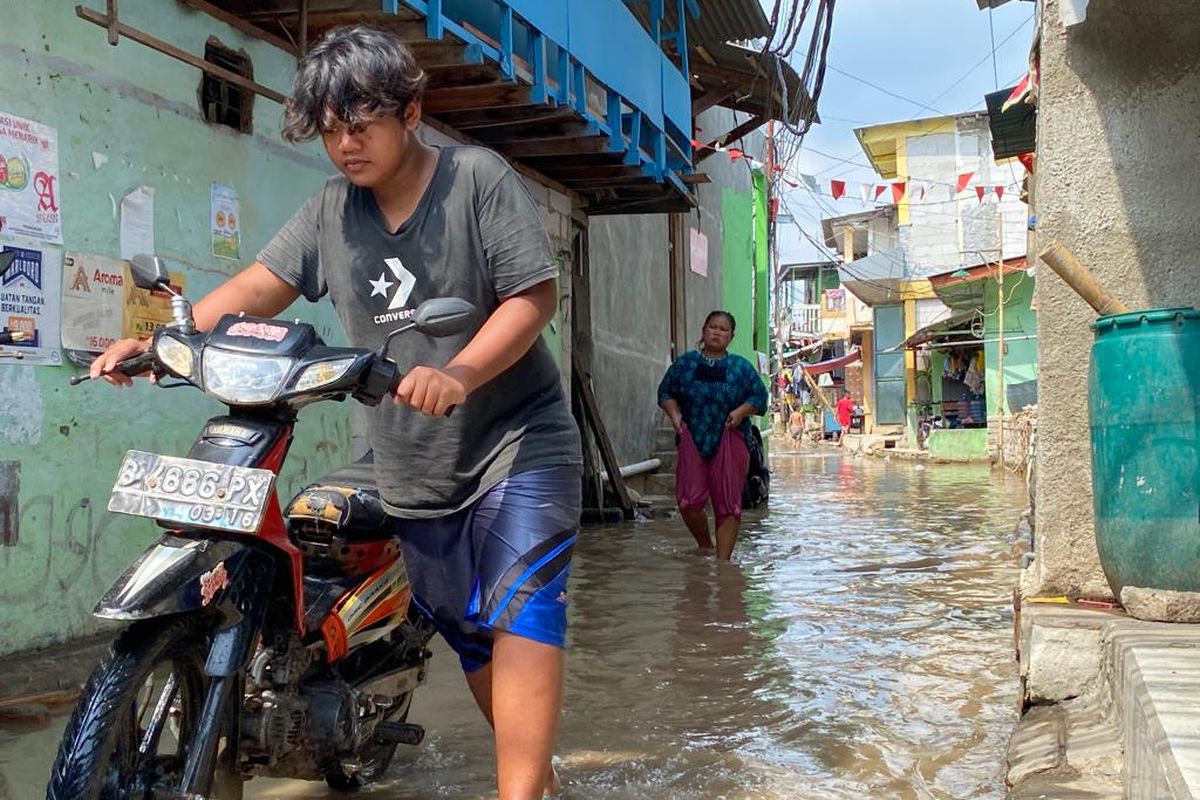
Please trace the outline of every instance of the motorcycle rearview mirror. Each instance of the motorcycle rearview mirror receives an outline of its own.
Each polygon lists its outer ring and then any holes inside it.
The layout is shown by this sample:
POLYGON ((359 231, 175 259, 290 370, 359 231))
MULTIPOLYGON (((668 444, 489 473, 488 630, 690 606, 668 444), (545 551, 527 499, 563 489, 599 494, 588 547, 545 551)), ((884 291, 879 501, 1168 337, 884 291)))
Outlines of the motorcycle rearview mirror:
POLYGON ((421 303, 405 325, 389 333, 385 341, 377 352, 380 357, 384 356, 393 338, 410 330, 416 330, 432 337, 445 337, 467 330, 478 311, 473 304, 466 300, 454 297, 440 297, 427 300, 421 303))
POLYGON ((190 335, 196 332, 191 304, 170 282, 170 276, 164 261, 156 255, 146 254, 136 254, 129 261, 135 286, 144 290, 164 290, 171 296, 172 320, 168 326, 190 335))
POLYGON ((170 281, 168 272, 164 263, 158 256, 147 254, 138 254, 129 259, 134 282, 138 288, 149 290, 161 287, 170 290, 170 281))
POLYGON ((463 299, 454 297, 432 298, 422 303, 416 310, 413 317, 416 329, 420 332, 433 337, 444 337, 459 333, 467 329, 475 316, 477 310, 473 304, 463 299))

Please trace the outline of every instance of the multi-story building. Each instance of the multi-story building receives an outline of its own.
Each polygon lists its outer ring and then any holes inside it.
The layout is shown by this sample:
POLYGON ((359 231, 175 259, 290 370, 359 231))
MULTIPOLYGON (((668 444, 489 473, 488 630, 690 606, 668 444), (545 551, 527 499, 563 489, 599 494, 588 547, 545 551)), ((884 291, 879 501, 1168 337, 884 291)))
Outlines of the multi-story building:
POLYGON ((904 436, 910 445, 927 446, 936 455, 948 458, 987 458, 989 451, 989 428, 1013 410, 1009 395, 1022 405, 1029 400, 1036 375, 1035 324, 1028 313, 1033 279, 1024 262, 1028 213, 1020 192, 1025 170, 1020 164, 994 161, 987 113, 979 112, 871 126, 855 131, 865 153, 882 180, 904 184, 899 202, 823 221, 825 240, 842 258, 841 285, 872 309, 871 332, 862 334, 865 407, 870 411, 868 426, 876 432, 904 436), (1001 310, 999 287, 1014 269, 1018 274, 1008 278, 1001 310))

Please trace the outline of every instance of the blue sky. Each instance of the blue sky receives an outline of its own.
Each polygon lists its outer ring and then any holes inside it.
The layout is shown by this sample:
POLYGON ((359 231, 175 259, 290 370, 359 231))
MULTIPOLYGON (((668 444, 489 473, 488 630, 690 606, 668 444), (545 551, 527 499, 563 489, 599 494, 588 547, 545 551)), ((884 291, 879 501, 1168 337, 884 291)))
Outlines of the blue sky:
MULTIPOLYGON (((784 201, 801 227, 820 242, 820 217, 857 212, 865 207, 857 199, 857 184, 880 180, 869 167, 853 133, 855 127, 982 109, 984 94, 996 90, 988 12, 979 10, 975 0, 837 0, 824 87, 818 109, 823 123, 813 127, 805 139, 803 149, 787 168, 792 173, 817 174, 822 192, 828 193, 828 179, 848 179, 853 200, 814 199, 808 191, 782 185, 784 201)), ((1034 3, 1013 1, 990 12, 996 46, 996 69, 1000 87, 1012 86, 1025 74, 1033 32, 1034 3)), ((825 257, 790 224, 779 224, 781 262, 816 260, 825 257)), ((772 0, 761 0, 769 13, 772 0)))

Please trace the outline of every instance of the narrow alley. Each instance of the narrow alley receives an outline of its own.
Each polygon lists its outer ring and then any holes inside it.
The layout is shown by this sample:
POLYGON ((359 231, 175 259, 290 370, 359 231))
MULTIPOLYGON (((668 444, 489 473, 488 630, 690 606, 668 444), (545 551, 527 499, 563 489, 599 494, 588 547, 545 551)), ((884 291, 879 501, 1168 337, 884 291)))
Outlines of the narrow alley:
MULTIPOLYGON (((1012 658, 1010 592, 1016 567, 1011 556, 1011 531, 1025 495, 1022 480, 984 466, 927 466, 815 451, 775 456, 771 511, 750 513, 734 564, 725 567, 693 554, 678 518, 585 530, 575 565, 569 678, 558 752, 568 799, 708 798, 1003 798, 1003 748, 1016 717, 1016 670, 1012 658)), ((401 800, 495 797, 491 740, 464 690, 455 658, 437 641, 430 681, 418 694, 411 717, 429 729, 425 744, 398 757, 387 780, 364 796, 401 800)), ((65 716, 38 730, 0 730, 0 796, 12 800, 40 799, 65 716)), ((247 797, 276 800, 338 796, 321 783, 255 781, 247 786, 247 797)))

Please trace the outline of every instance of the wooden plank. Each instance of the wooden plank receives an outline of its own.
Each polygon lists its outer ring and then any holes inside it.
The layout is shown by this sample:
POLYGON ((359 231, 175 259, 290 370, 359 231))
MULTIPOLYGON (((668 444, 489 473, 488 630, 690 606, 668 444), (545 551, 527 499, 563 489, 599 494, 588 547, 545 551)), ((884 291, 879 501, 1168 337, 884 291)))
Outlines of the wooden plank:
POLYGON ((446 65, 460 65, 464 63, 468 45, 463 43, 444 39, 442 40, 423 40, 406 42, 408 47, 419 64, 426 69, 446 65))
POLYGON ((714 106, 719 105, 722 101, 731 96, 734 92, 733 88, 722 82, 719 86, 706 92, 692 101, 692 112, 694 117, 714 106))
POLYGON ((530 86, 513 83, 445 88, 426 92, 421 106, 426 113, 435 114, 466 110, 489 108, 499 108, 529 104, 530 86))
POLYGON ((593 136, 584 138, 538 141, 516 142, 496 147, 511 157, 516 158, 583 155, 608 153, 608 136, 593 136))
POLYGON ((496 109, 486 109, 453 113, 442 116, 445 123, 462 130, 482 131, 487 129, 542 122, 553 122, 575 118, 577 113, 570 109, 546 109, 532 103, 528 105, 496 109))
POLYGON ((621 508, 627 520, 634 518, 635 508, 622 475, 612 444, 602 420, 596 400, 586 376, 579 361, 578 354, 572 351, 572 376, 576 391, 583 402, 584 416, 588 422, 601 453, 602 461, 609 477, 609 483, 616 495, 621 508))
POLYGON ((424 68, 427 75, 426 92, 438 89, 494 83, 502 76, 498 66, 489 62, 480 64, 475 63, 434 66, 424 68))
POLYGON ((729 142, 736 141, 760 127, 766 121, 764 116, 759 115, 752 117, 725 134, 710 142, 705 150, 694 160, 697 164, 717 151, 711 148, 718 146, 725 147, 729 142))
POLYGON ((579 121, 565 121, 554 123, 541 121, 529 124, 519 124, 480 133, 480 137, 493 144, 503 144, 519 142, 595 136, 597 132, 594 126, 588 123, 579 121))
POLYGON ((568 181, 591 178, 623 177, 643 174, 639 167, 631 167, 619 164, 609 165, 575 166, 565 162, 561 167, 551 165, 544 168, 544 172, 557 180, 568 181))
POLYGON ((616 188, 651 185, 657 186, 658 182, 652 176, 641 174, 619 177, 597 178, 580 178, 563 180, 567 184, 578 191, 587 191, 605 188, 616 188))
MULTIPOLYGON (((117 22, 115 26, 119 34, 131 40, 221 78, 240 87, 256 93, 282 104, 286 102, 287 96, 236 73, 202 59, 130 26, 117 22)), ((83 6, 76 6, 76 13, 78 17, 101 27, 109 27, 110 21, 107 16, 83 6)))

